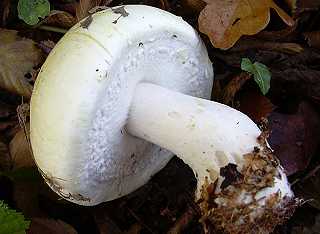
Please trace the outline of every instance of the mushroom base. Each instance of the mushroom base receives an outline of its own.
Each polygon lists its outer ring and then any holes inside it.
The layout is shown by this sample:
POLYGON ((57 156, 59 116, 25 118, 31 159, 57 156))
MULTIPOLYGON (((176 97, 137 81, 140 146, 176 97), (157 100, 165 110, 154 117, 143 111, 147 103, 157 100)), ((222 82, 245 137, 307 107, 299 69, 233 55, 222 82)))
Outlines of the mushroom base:
POLYGON ((265 211, 262 215, 256 218, 252 221, 246 221, 245 219, 250 217, 247 213, 249 209, 245 208, 240 205, 236 207, 213 208, 209 210, 202 210, 202 217, 200 221, 203 225, 205 233, 213 233, 220 232, 218 233, 239 234, 267 234, 272 232, 276 226, 282 224, 292 216, 295 210, 301 202, 297 199, 292 197, 287 197, 283 198, 281 202, 277 207, 272 206, 277 202, 279 202, 279 199, 274 199, 274 197, 267 200, 268 204, 265 208, 264 206, 265 211), (243 222, 239 223, 234 223, 235 217, 239 218, 239 216, 243 217, 243 222))
POLYGON ((278 225, 282 223, 291 217, 297 207, 301 204, 301 200, 294 197, 293 193, 291 192, 284 173, 278 161, 269 148, 266 142, 266 132, 262 132, 258 139, 260 147, 255 147, 254 151, 243 156, 245 160, 245 164, 240 172, 231 172, 227 173, 223 172, 227 167, 221 168, 220 173, 222 176, 227 174, 234 178, 225 178, 222 183, 218 183, 218 179, 213 183, 209 183, 207 178, 202 186, 200 198, 198 204, 201 210, 201 217, 200 221, 203 225, 206 233, 210 233, 214 230, 222 233, 243 234, 270 233, 278 225), (273 193, 269 191, 265 191, 275 186, 277 186, 275 182, 276 178, 284 182, 291 193, 282 194, 280 189, 273 193), (219 189, 217 184, 221 184, 219 189))

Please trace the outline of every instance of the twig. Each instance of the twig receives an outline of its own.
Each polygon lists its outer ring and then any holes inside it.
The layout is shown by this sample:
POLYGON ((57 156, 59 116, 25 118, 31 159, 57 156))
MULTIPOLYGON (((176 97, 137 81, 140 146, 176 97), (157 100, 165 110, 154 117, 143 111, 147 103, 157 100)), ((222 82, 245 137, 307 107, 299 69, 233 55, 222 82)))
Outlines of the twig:
POLYGON ((59 33, 64 34, 69 30, 61 28, 45 25, 40 25, 38 28, 38 29, 48 31, 59 33))
POLYGON ((230 51, 233 52, 241 52, 246 51, 250 49, 257 49, 274 51, 278 51, 284 53, 290 54, 294 54, 299 53, 303 51, 303 47, 296 43, 286 43, 278 42, 266 41, 250 39, 243 39, 238 42, 230 51))

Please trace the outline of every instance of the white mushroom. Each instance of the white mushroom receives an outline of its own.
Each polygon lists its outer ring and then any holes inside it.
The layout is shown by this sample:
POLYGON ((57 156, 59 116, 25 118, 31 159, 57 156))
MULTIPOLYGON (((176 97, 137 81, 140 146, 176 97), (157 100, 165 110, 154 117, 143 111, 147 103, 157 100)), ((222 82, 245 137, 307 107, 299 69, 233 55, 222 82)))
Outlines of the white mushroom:
POLYGON ((206 49, 196 31, 182 19, 162 10, 146 6, 129 5, 105 10, 94 14, 73 27, 60 41, 49 55, 38 76, 31 100, 31 141, 35 159, 41 173, 51 188, 65 199, 83 205, 94 205, 126 195, 143 185, 157 172, 164 167, 174 153, 192 168, 198 181, 196 197, 202 212, 202 222, 206 224, 214 224, 216 229, 223 229, 228 232, 236 233, 240 230, 258 230, 268 232, 293 212, 296 201, 281 167, 273 156, 256 124, 245 115, 227 106, 203 99, 210 97, 213 78, 212 65, 208 57, 206 49), (256 224, 262 224, 261 229, 256 224))

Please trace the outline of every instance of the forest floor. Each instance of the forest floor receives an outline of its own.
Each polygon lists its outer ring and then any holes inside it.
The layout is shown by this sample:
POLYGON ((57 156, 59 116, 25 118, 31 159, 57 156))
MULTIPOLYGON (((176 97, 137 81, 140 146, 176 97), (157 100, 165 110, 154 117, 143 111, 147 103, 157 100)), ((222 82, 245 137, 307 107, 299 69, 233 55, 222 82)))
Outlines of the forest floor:
POLYGON ((261 25, 254 25, 239 16, 236 21, 229 25, 219 25, 216 18, 219 12, 228 10, 233 13, 232 7, 242 1, 227 1, 231 4, 225 9, 214 0, 206 0, 207 4, 199 0, 113 0, 108 1, 98 0, 91 1, 83 0, 50 0, 51 10, 39 23, 31 21, 30 14, 41 16, 39 12, 29 12, 23 20, 19 19, 17 8, 18 1, 1 0, 0 5, 0 198, 12 208, 21 212, 31 223, 27 233, 61 234, 66 233, 106 234, 167 233, 203 233, 202 225, 197 222, 200 216, 194 201, 194 193, 196 182, 192 170, 176 157, 144 186, 128 196, 92 207, 82 207, 61 199, 49 189, 39 174, 32 160, 28 141, 29 127, 28 103, 38 71, 47 56, 66 30, 88 14, 89 10, 99 5, 111 7, 126 4, 145 4, 164 9, 182 17, 199 31, 207 47, 210 58, 213 62, 215 73, 212 100, 227 104, 243 112, 257 122, 264 118, 268 118, 270 133, 269 142, 285 169, 295 194, 305 201, 288 221, 274 230, 274 234, 313 234, 320 233, 320 57, 320 0, 280 0, 275 2, 284 12, 273 6, 273 1, 265 0, 255 1, 259 5, 256 17, 260 17, 265 12, 271 12, 269 24, 267 17, 261 25), (270 87, 263 96, 260 82, 255 81, 254 76, 240 68, 243 57, 264 64, 271 73, 270 87), (234 25, 241 27, 248 25, 257 32, 250 36, 233 35, 234 25), (212 28, 213 26, 221 37, 217 36, 212 28), (204 11, 208 12, 204 18, 204 11))

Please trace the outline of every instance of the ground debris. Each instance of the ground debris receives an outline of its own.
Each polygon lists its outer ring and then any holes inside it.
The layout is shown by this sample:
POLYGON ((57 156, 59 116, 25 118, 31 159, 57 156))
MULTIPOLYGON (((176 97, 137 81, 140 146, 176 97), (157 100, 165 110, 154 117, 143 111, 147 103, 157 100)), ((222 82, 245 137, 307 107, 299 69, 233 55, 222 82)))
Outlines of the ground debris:
POLYGON ((212 185, 207 184, 203 185, 202 192, 202 196, 200 200, 200 204, 202 215, 200 220, 204 227, 206 233, 210 233, 210 230, 216 230, 221 232, 230 234, 269 233, 274 229, 276 225, 281 224, 286 220, 291 217, 295 210, 300 204, 300 200, 290 197, 281 198, 279 192, 275 193, 266 200, 265 205, 261 206, 258 200, 255 199, 255 195, 261 190, 265 188, 274 186, 274 177, 281 177, 279 170, 279 163, 266 143, 266 137, 270 134, 268 132, 262 132, 258 139, 260 146, 255 148, 252 153, 244 154, 245 163, 240 172, 235 173, 235 166, 229 166, 233 174, 242 175, 235 178, 242 178, 230 186, 225 187, 221 187, 221 191, 217 193, 215 189, 211 189, 212 185), (242 195, 250 198, 247 204, 243 201, 239 202, 239 199, 242 195))
POLYGON ((269 119, 271 132, 269 140, 270 145, 281 162, 281 165, 285 168, 287 175, 291 175, 307 168, 312 158, 316 154, 320 141, 320 115, 313 106, 307 102, 302 102, 298 107, 297 113, 289 114, 276 112, 270 113, 269 119))

